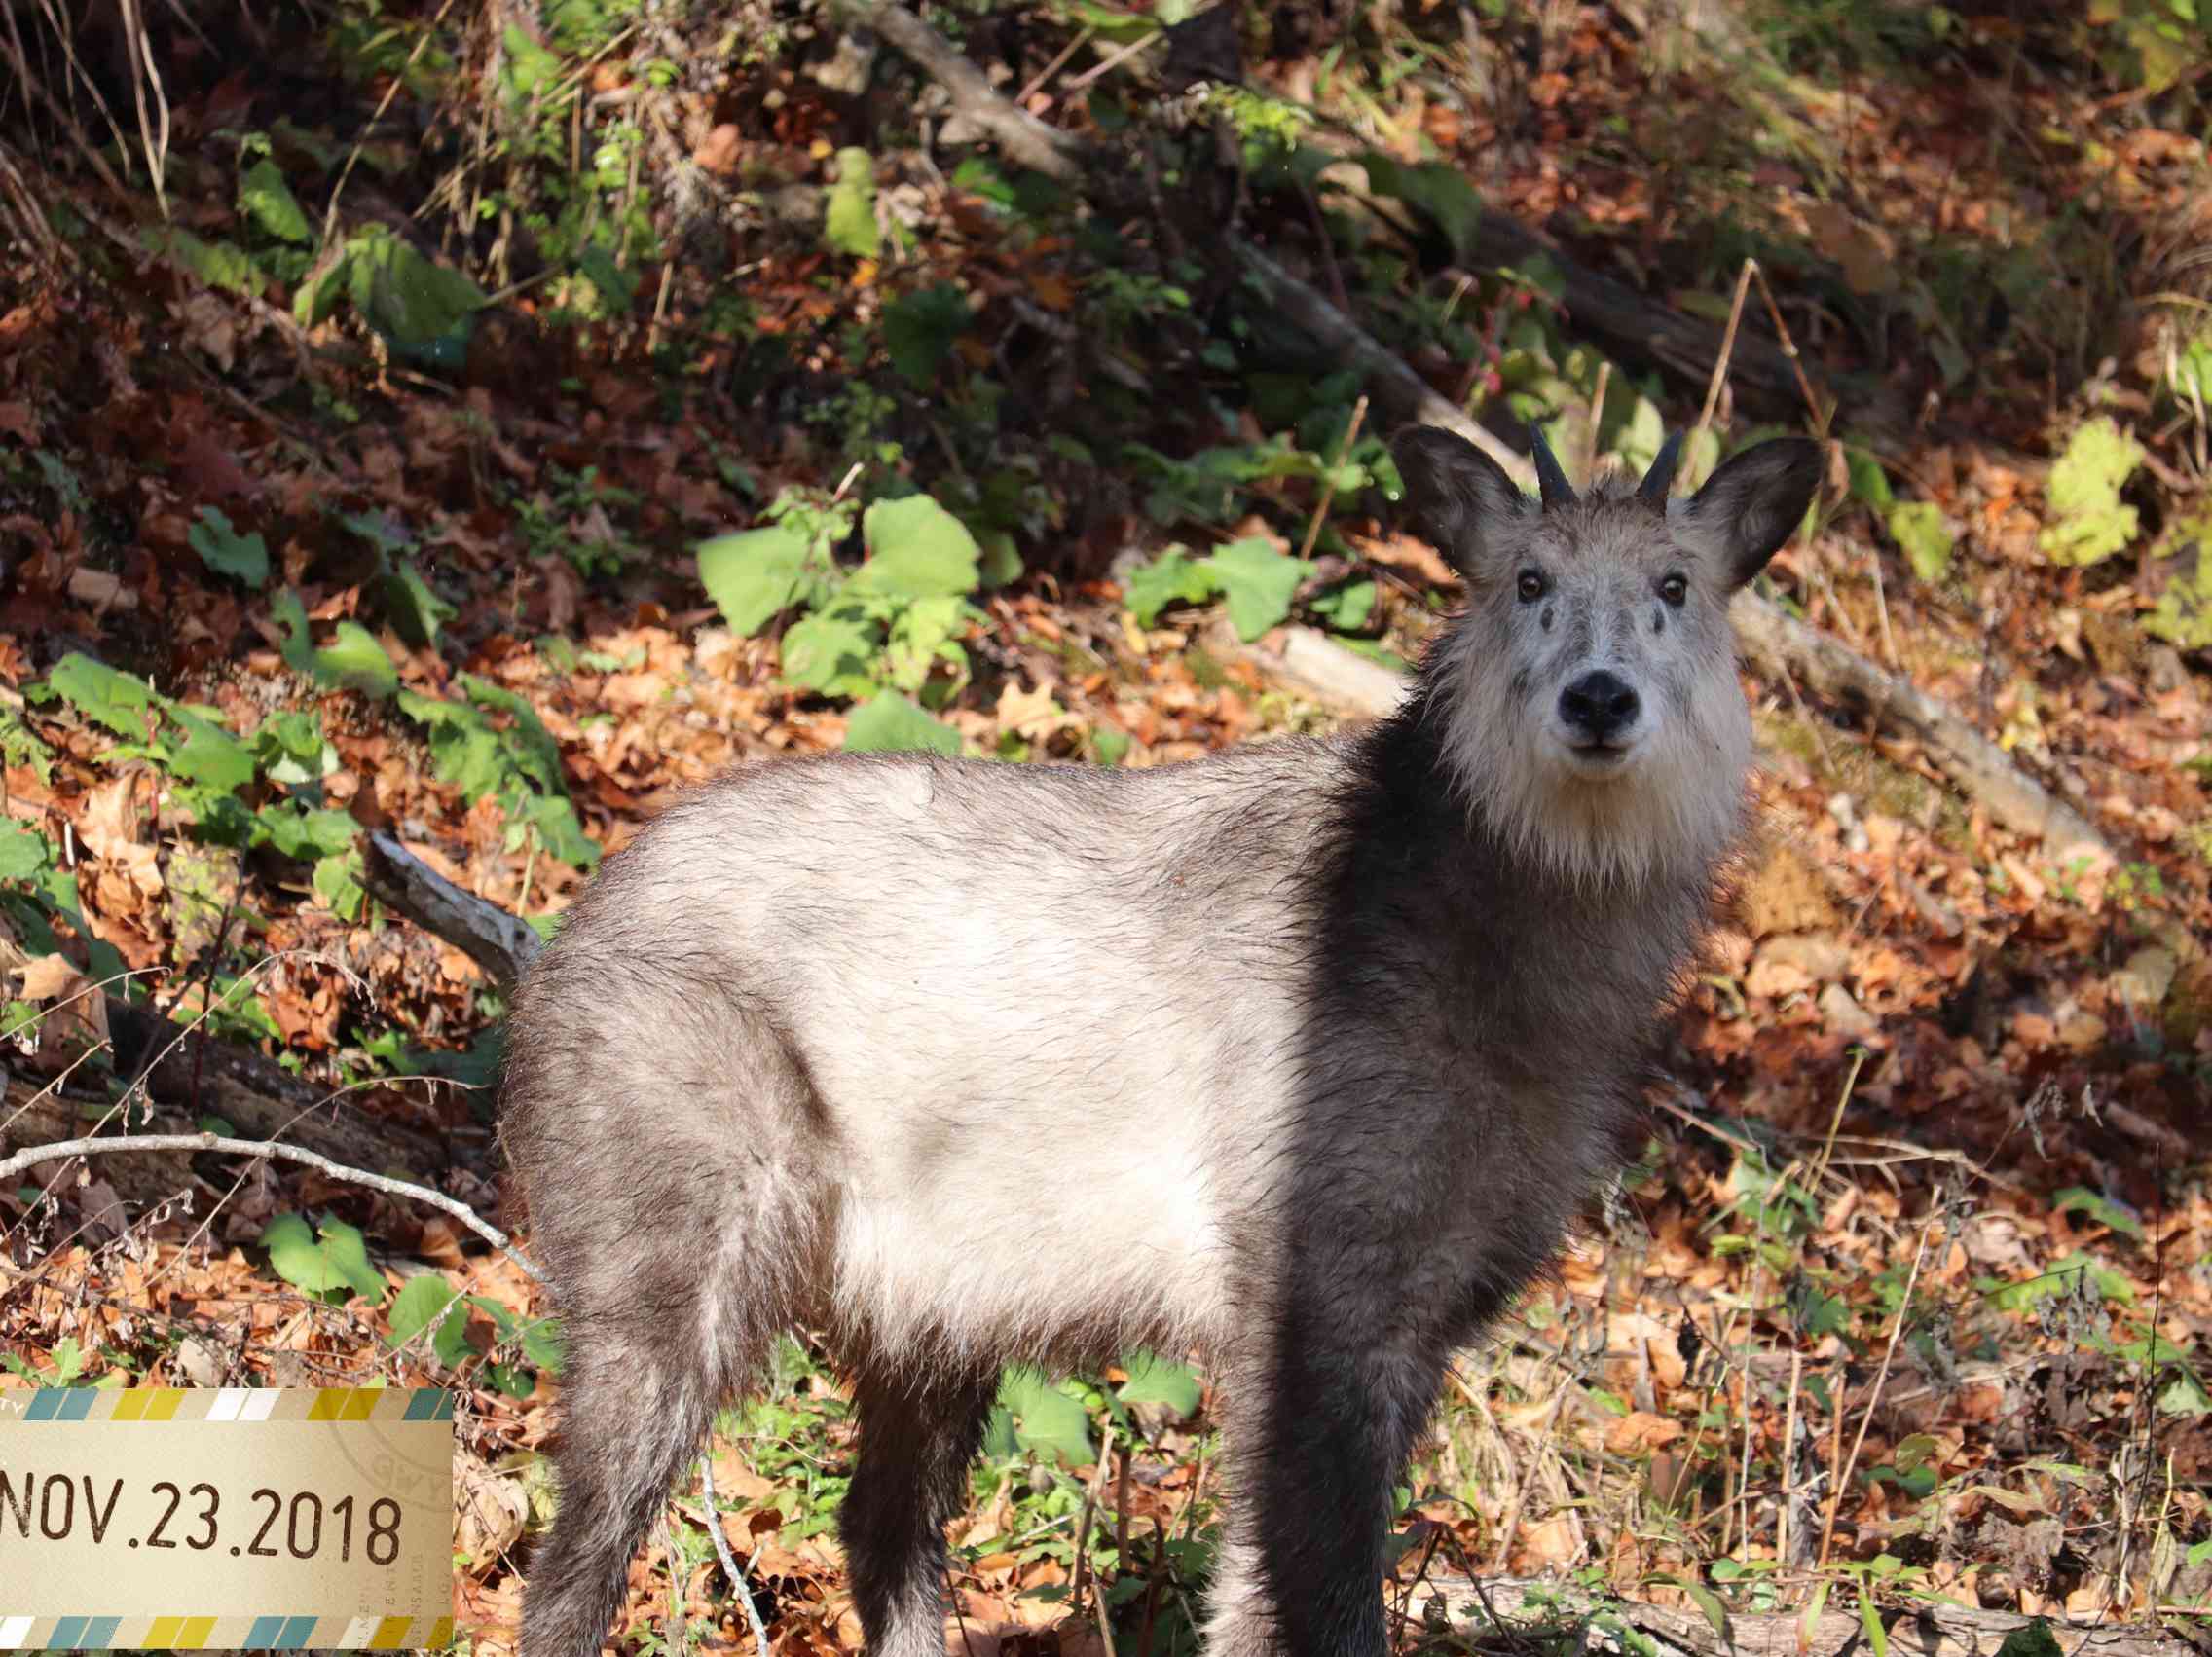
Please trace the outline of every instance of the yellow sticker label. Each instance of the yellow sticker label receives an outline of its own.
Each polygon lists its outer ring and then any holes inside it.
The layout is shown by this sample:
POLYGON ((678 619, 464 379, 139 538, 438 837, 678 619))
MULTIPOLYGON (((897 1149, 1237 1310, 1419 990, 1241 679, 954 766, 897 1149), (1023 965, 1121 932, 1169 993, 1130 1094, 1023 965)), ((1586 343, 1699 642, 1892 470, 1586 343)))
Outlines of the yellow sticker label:
POLYGON ((0 1649, 435 1648, 451 1641, 453 1393, 433 1389, 0 1389, 0 1649))

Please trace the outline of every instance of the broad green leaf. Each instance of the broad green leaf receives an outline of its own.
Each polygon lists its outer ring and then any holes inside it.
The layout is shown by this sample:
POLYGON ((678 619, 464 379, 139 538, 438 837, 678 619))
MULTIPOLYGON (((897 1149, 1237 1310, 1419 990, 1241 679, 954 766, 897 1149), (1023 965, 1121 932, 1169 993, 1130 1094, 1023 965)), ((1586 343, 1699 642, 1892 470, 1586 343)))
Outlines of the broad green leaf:
POLYGON ((1890 506, 1886 521, 1891 535, 1905 553, 1912 570, 1924 582, 1939 582, 1949 571, 1955 543, 1939 507, 1928 501, 1904 501, 1890 506))
POLYGON ((1230 617, 1240 640, 1249 643, 1288 617, 1296 590, 1311 568, 1300 559, 1279 552, 1265 538, 1250 537, 1228 543, 1200 562, 1212 572, 1226 600, 1230 617))
POLYGON ((884 308, 881 318, 885 350, 894 369, 917 390, 928 387, 949 355, 959 335, 969 326, 973 313, 958 287, 941 283, 897 299, 884 308))
POLYGON ((1132 745, 1132 738, 1126 731, 1108 725, 1098 725, 1090 731, 1090 748, 1096 762, 1108 768, 1117 767, 1123 762, 1132 745))
POLYGON ((442 624, 458 614, 458 609, 432 590, 411 559, 396 558, 379 583, 382 612, 404 641, 419 648, 434 644, 442 624))
POLYGON ((14 818, 0 815, 0 880, 28 882, 39 875, 51 863, 53 848, 43 835, 14 818))
POLYGON ((349 241, 348 290, 365 322, 398 348, 445 348, 459 336, 465 355, 465 333, 474 313, 489 302, 482 290, 463 274, 432 262, 389 230, 378 225, 349 241))
POLYGON ((438 1362, 450 1371, 474 1355, 475 1349, 467 1338, 469 1317, 463 1311, 458 1314, 447 1315, 436 1327, 432 1337, 431 1349, 438 1362))
POLYGON ((565 66, 561 56, 520 26, 510 22, 502 32, 504 77, 513 92, 525 95, 559 79, 565 66))
POLYGON ((242 175, 239 192, 241 208, 268 236, 303 245, 314 240, 314 231, 281 172, 272 161, 264 158, 242 175))
POLYGON ((349 922, 360 916, 366 896, 362 882, 363 866, 359 856, 355 851, 324 857, 315 862, 313 876, 313 889, 333 913, 349 922))
POLYGON ((393 1301, 388 1315, 390 1330, 387 1344, 398 1346, 415 1338, 442 1317, 457 1297, 451 1285, 436 1272, 424 1272, 409 1279, 393 1301))
POLYGON ((258 531, 240 536, 225 513, 214 507, 203 507, 195 524, 188 530, 188 540, 208 570, 240 580, 256 589, 266 584, 270 571, 270 561, 266 543, 258 531))
POLYGON ((1371 613, 1377 599, 1377 587, 1375 581, 1362 579, 1350 582, 1311 601, 1311 610, 1336 629, 1347 631, 1356 629, 1364 624, 1371 613))
POLYGON ((2185 650, 2212 648, 2212 510, 2186 516, 2177 514, 2161 536, 2154 559, 2145 565, 2146 587, 2157 595, 2154 610, 2142 618, 2143 630, 2185 650))
POLYGON ((1083 1404, 1060 1385, 1054 1385, 1036 1370, 1011 1367, 1004 1375, 997 1404, 1011 1419, 1014 1439, 1021 1449, 1056 1456, 1070 1466, 1090 1463, 1095 1455, 1090 1437, 1088 1416, 1083 1404))
POLYGON ((1892 1457, 1893 1463, 1900 1473, 1909 1473, 1925 1465, 1940 1447, 1932 1435, 1918 1433, 1909 1435, 1897 1445, 1892 1457))
POLYGON ((811 614, 791 625, 781 640, 781 669, 783 678, 793 685, 831 695, 857 696, 865 694, 874 685, 870 669, 881 649, 881 627, 851 607, 842 607, 811 614))
POLYGON ((1141 1349, 1123 1356, 1122 1366, 1129 1376, 1117 1394, 1123 1404, 1155 1403, 1173 1409, 1179 1417, 1188 1418, 1197 1412, 1201 1398, 1201 1387, 1197 1374, 1189 1365, 1141 1349))
POLYGON ((1694 494, 1712 475, 1721 460, 1721 446, 1718 433, 1710 426, 1693 428, 1686 439, 1677 477, 1675 494, 1694 494))
POLYGON ((873 160, 866 149, 849 147, 836 151, 835 161, 838 176, 826 195, 825 239, 834 251, 858 257, 874 258, 880 251, 880 233, 874 210, 873 160))
POLYGON ((315 781, 338 768, 340 761, 334 747, 324 738, 318 718, 312 710, 279 712, 267 717, 255 730, 253 738, 253 760, 274 782, 290 788, 315 781))
POLYGON ((361 1232, 336 1219, 324 1220, 318 1234, 311 1231, 306 1220, 294 1212, 275 1216, 259 1238, 277 1273, 302 1290, 341 1305, 354 1294, 381 1301, 386 1286, 380 1273, 370 1265, 361 1232))
POLYGON ((1894 504, 1894 493, 1882 465, 1872 454, 1861 448, 1847 446, 1845 451, 1850 496, 1883 514, 1894 504))
POLYGON ((146 714, 154 707, 157 698, 143 681, 117 671, 74 651, 60 660, 48 676, 47 686, 84 716, 120 736, 142 741, 147 735, 146 714))
POLYGON ((140 239, 149 249, 174 262, 206 286, 226 289, 246 296, 258 295, 265 282, 249 254, 228 241, 210 242, 173 224, 150 226, 140 232, 140 239))
POLYGON ((2054 563, 2083 565, 2099 562, 2124 549, 2138 532, 2139 516, 2135 507, 2120 502, 2120 490, 2145 457, 2143 447, 2109 416, 2084 422, 2074 433, 2063 456, 2053 464, 2046 484, 2050 522, 2041 535, 2041 545, 2054 563))
POLYGON ((383 647, 367 630, 353 621, 342 620, 336 624, 331 644, 316 650, 316 678, 378 697, 387 696, 398 687, 397 670, 383 647))
POLYGON ((1140 626, 1151 628, 1168 606, 1175 604, 1200 604, 1211 598, 1219 588, 1213 572, 1179 549, 1170 549, 1151 564, 1135 570, 1125 582, 1124 600, 1140 626))
POLYGON ((698 544, 696 551, 701 581, 734 632, 742 636, 756 635, 773 616, 799 601, 805 586, 810 546, 807 534, 790 523, 779 523, 752 531, 714 538, 698 544))
POLYGON ((1469 257, 1481 242, 1482 201, 1459 168, 1441 163, 1406 164, 1382 151, 1369 151, 1355 158, 1366 172, 1372 193, 1401 200, 1427 215, 1443 233, 1456 254, 1469 257))
POLYGON ((252 783, 257 772, 253 749, 214 721, 196 713, 172 705, 168 715, 186 731, 186 740, 173 755, 169 766, 178 777, 228 793, 252 783))
POLYGON ((863 533, 870 557, 849 583, 855 593, 876 594, 909 603, 933 597, 965 596, 977 588, 980 550, 968 528, 931 497, 920 495, 870 504, 863 518, 863 533))
POLYGON ((2162 1413, 2195 1418, 2212 1413, 2212 1397, 2194 1372, 2185 1366, 2177 1369, 2174 1379, 2157 1395, 2157 1407, 2162 1413))
POLYGON ((1677 1579, 1679 1587, 1691 1598, 1714 1630, 1724 1649, 1734 1649, 1726 1609, 1717 1595, 1705 1585, 1685 1579, 1677 1579))
POLYGON ((843 747, 848 752, 931 752, 956 757, 961 746, 959 733, 905 698, 888 691, 855 707, 849 718, 843 747))
POLYGON ((513 763, 544 792, 551 794, 566 794, 566 780, 558 745, 526 697, 471 674, 461 674, 458 681, 472 704, 506 714, 513 723, 503 735, 513 763))
POLYGON ((558 1318, 542 1317, 526 1322, 520 1333, 520 1343, 525 1358, 540 1370, 555 1375, 560 1373, 566 1359, 566 1345, 558 1318))

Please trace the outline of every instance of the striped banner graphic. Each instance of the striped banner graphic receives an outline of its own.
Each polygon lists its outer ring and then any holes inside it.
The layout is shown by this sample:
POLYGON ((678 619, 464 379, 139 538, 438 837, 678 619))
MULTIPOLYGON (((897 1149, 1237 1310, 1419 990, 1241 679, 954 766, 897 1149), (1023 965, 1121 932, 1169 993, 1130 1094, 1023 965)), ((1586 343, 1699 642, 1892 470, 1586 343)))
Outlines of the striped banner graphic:
POLYGON ((65 1617, 0 1617, 0 1649, 61 1651, 118 1649, 169 1650, 221 1649, 260 1650, 321 1649, 438 1649, 452 1643, 455 1621, 449 1616, 433 1620, 407 1617, 210 1616, 176 1615, 160 1617, 69 1616, 65 1617))
POLYGON ((439 1388, 0 1388, 0 1419, 29 1422, 168 1421, 253 1422, 295 1420, 335 1421, 403 1420, 441 1421, 453 1419, 454 1392, 439 1388))

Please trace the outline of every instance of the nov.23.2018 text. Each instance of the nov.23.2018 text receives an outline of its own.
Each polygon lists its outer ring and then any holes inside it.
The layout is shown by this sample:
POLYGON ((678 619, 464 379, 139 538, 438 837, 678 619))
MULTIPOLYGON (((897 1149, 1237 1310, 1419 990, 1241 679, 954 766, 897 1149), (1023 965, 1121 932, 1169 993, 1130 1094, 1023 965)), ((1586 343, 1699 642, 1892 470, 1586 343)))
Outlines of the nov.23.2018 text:
POLYGON ((88 1474, 0 1471, 0 1558, 22 1543, 86 1537, 102 1546, 206 1552, 222 1548, 239 1557, 352 1560, 356 1549, 373 1565, 389 1565, 399 1556, 401 1504, 387 1495, 360 1505, 351 1493, 327 1501, 313 1491, 285 1492, 266 1487, 227 1491, 204 1481, 184 1486, 163 1479, 139 1487, 120 1478, 98 1481, 88 1474))

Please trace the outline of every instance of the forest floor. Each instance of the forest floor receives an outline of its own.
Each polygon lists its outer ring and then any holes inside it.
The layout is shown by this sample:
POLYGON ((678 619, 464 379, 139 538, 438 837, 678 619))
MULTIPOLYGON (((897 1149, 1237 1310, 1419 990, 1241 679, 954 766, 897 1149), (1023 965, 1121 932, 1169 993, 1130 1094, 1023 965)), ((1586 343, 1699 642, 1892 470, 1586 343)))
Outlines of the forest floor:
MULTIPOLYGON (((1721 1620, 1843 1609, 1873 1623, 1936 1600, 2194 1638, 2212 1632, 2212 614, 2209 43, 2184 9, 2115 5, 2057 20, 1772 3, 1723 41, 1633 7, 1301 9, 1210 28, 1163 3, 930 11, 1007 98, 1127 164, 1092 196, 1002 160, 901 55, 806 7, 461 6, 448 0, 152 25, 159 97, 88 23, 73 72, 45 23, 8 51, 30 98, 0 102, 0 949, 10 969, 0 1145, 198 1125, 298 1142, 432 1187, 531 1244, 491 1130, 500 989, 478 961, 371 898, 360 836, 381 829, 464 890, 547 929, 597 864, 683 789, 729 765, 854 747, 927 747, 1015 761, 1155 766, 1347 717, 1267 667, 1288 629, 1317 629, 1384 667, 1413 659, 1457 582, 1394 513, 1382 393, 1318 360, 1225 252, 1257 241, 1478 420, 1541 420, 1571 468, 1646 462, 1664 430, 1697 426, 1689 468, 1776 428, 1829 440, 1834 476, 1761 591, 1949 708, 2104 836, 2099 852, 2020 833, 1884 713, 1746 671, 1761 743, 1757 833, 1676 1026, 1641 1161, 1486 1348, 1465 1355, 1401 1495, 1395 1628, 1407 1645, 1463 1646, 1431 1588, 1484 1574, 1559 1580, 1601 1607, 1652 1602, 1721 1620), (1565 300, 1591 276, 1707 334, 1694 361, 1565 300), (146 1009, 214 1038, 199 1058, 151 1062, 146 1009), (1548 253, 1486 258, 1485 209, 1548 238, 1548 253)), ((310 1168, 213 1152, 42 1161, 0 1190, 0 1381, 58 1383, 458 1386, 456 1645, 511 1650, 529 1548, 551 1513, 558 1344, 533 1278, 436 1209, 310 1168)), ((980 1651, 1188 1652, 1217 1517, 1208 1389, 1179 1353, 1081 1377, 1014 1376, 953 1544, 954 1638, 980 1651)), ((706 1528, 724 1528, 779 1654, 859 1648, 834 1526, 852 1429, 834 1367, 798 1330, 761 1397, 724 1413, 713 1446, 719 1515, 691 1484, 634 1568, 623 1652, 752 1642, 706 1528)))

